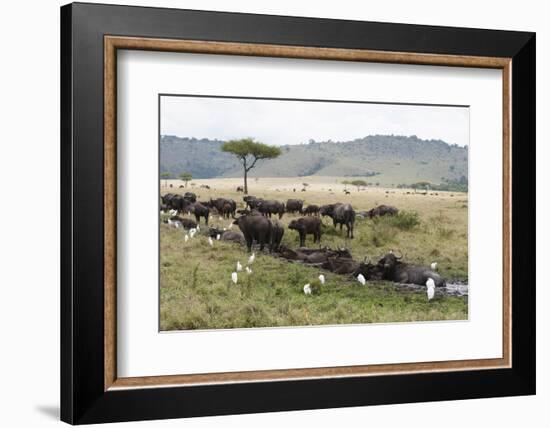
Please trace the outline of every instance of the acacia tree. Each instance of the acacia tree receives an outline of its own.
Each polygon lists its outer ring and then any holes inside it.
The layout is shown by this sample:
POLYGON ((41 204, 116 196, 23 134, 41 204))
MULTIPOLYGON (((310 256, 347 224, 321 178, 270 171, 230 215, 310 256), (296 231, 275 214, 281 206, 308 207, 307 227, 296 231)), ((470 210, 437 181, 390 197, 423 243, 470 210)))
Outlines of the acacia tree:
POLYGON ((349 183, 357 187, 357 189, 359 192, 361 187, 365 187, 367 186, 367 182, 363 180, 354 180, 349 183))
POLYGON ((245 138, 243 139, 227 141, 221 146, 221 150, 232 154, 236 156, 242 164, 244 173, 244 194, 248 194, 247 179, 249 171, 256 166, 257 161, 264 159, 272 159, 277 157, 281 154, 281 150, 277 147, 267 145, 250 138, 245 138))
POLYGON ((172 174, 169 172, 164 172, 162 173, 161 174, 161 178, 164 178, 165 180, 165 187, 167 187, 167 179, 171 178, 172 174))
POLYGON ((188 172, 182 172, 179 176, 180 179, 185 182, 185 188, 187 188, 187 186, 188 182, 192 180, 192 173, 188 172))

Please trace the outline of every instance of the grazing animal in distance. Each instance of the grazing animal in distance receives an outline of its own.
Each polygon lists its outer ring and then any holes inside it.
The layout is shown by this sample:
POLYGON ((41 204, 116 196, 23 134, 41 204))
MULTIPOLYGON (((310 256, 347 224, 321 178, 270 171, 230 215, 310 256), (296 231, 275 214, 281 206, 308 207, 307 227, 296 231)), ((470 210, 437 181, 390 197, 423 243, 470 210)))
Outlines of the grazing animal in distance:
POLYGON ((244 192, 244 187, 242 186, 238 186, 236 189, 237 192, 244 192))
POLYGON ((340 229, 341 231, 344 224, 347 229, 347 233, 346 237, 353 239, 353 232, 355 220, 355 212, 350 204, 336 203, 334 204, 324 205, 320 207, 320 211, 319 211, 322 216, 327 216, 332 218, 334 228, 338 224, 340 224, 340 229))
POLYGON ((307 234, 313 234, 313 243, 320 243, 321 237, 321 222, 319 218, 315 217, 303 217, 291 221, 288 226, 289 229, 296 230, 299 234, 300 244, 301 248, 305 246, 305 242, 307 234))

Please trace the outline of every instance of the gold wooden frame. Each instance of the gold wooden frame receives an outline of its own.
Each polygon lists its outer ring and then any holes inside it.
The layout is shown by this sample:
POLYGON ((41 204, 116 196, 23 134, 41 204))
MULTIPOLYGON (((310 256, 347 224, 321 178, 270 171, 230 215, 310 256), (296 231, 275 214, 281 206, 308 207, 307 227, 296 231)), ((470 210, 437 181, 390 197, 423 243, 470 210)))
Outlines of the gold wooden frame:
POLYGON ((104 41, 104 329, 104 391, 112 389, 245 382, 315 378, 358 376, 504 368, 511 367, 511 208, 511 190, 512 176, 511 151, 511 59, 507 58, 389 52, 360 50, 219 42, 105 36, 104 41), (503 220, 503 358, 413 363, 254 371, 181 375, 118 378, 116 373, 116 176, 116 53, 118 49, 161 51, 192 53, 330 60, 452 66, 501 69, 503 80, 503 220))

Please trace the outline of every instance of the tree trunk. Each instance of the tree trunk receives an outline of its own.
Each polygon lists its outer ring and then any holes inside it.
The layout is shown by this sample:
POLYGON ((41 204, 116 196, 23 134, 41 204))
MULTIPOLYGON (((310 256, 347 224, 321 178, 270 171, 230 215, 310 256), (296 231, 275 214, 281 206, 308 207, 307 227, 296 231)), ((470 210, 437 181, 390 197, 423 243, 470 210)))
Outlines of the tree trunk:
POLYGON ((247 179, 247 170, 245 166, 244 171, 244 192, 242 192, 246 195, 248 194, 247 179))

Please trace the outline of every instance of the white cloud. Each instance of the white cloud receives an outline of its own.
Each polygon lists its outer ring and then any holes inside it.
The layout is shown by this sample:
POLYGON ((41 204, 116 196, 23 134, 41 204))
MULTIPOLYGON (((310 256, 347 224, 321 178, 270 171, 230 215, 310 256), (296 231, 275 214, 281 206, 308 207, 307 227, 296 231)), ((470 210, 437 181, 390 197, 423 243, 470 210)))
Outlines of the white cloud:
POLYGON ((469 108, 463 107, 357 103, 243 99, 170 96, 161 96, 161 134, 188 137, 217 139, 224 140, 247 137, 253 137, 265 143, 275 145, 304 143, 311 139, 318 141, 345 141, 375 134, 415 135, 423 139, 441 139, 450 144, 467 145, 469 140, 469 108))

